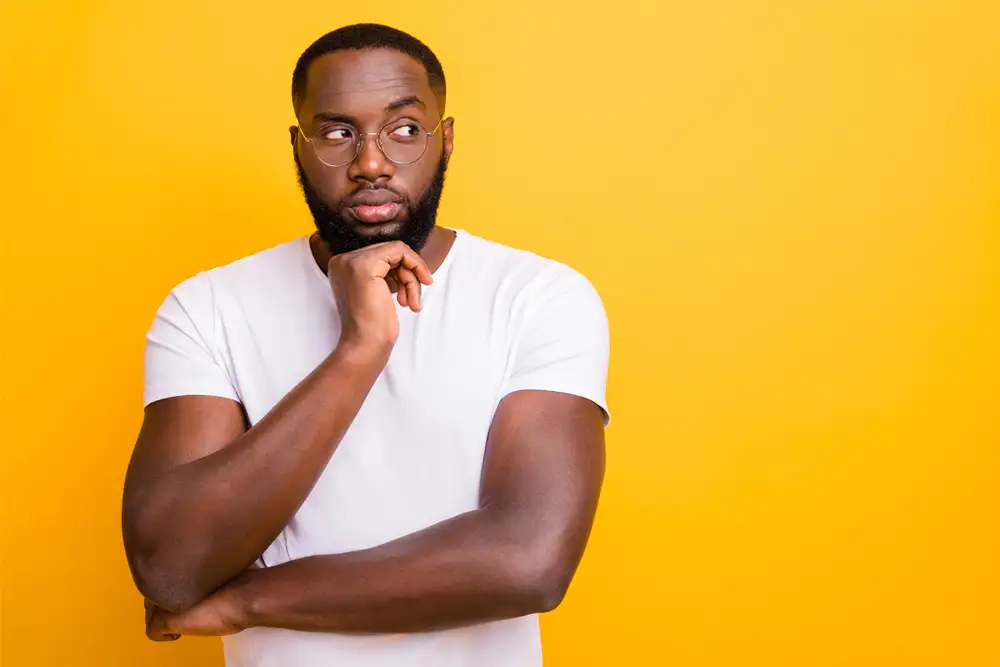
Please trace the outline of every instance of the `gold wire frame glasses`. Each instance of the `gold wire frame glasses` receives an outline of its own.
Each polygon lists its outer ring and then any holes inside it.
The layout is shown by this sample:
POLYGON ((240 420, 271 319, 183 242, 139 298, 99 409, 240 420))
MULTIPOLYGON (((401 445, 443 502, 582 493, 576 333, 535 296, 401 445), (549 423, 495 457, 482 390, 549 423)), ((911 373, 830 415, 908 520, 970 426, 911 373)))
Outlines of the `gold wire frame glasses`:
POLYGON ((420 159, 425 153, 431 137, 438 131, 443 121, 443 116, 431 131, 427 132, 420 123, 407 119, 398 120, 388 123, 378 132, 360 132, 351 125, 343 124, 324 129, 321 135, 309 137, 300 125, 297 126, 304 141, 310 145, 317 159, 327 167, 338 168, 351 164, 360 155, 366 136, 376 136, 375 142, 382 154, 390 161, 398 165, 412 164, 420 159))

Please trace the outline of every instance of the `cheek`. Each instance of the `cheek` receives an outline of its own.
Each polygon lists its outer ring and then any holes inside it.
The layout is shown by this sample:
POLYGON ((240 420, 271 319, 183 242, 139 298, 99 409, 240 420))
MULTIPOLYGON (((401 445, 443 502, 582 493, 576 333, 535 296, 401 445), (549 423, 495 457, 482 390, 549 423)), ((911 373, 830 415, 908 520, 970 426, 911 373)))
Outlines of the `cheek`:
POLYGON ((422 165, 412 165, 409 169, 397 171, 392 181, 393 187, 406 195, 412 205, 416 205, 424 193, 432 183, 436 170, 422 165))
POLYGON ((325 202, 329 204, 335 204, 350 192, 350 183, 346 176, 346 169, 342 168, 336 169, 313 164, 306 164, 302 166, 309 183, 325 202))

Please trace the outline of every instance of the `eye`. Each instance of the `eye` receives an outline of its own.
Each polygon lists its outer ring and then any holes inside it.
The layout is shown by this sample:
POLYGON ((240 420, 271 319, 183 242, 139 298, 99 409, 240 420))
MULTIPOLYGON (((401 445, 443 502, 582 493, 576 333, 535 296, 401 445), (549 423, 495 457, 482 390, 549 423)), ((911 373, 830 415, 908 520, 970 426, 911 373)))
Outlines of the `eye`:
POLYGON ((326 141, 335 142, 350 141, 353 137, 353 133, 350 128, 342 127, 334 127, 332 128, 321 130, 321 138, 326 141))
POLYGON ((411 139, 417 137, 423 133, 422 128, 418 125, 410 123, 395 127, 390 134, 391 137, 395 139, 411 139))

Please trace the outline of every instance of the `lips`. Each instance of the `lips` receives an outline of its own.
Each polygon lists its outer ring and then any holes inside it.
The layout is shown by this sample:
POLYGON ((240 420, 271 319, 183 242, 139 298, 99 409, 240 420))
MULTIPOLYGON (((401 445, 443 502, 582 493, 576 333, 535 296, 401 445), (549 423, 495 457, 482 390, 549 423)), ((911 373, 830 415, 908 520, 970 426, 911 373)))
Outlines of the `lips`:
POLYGON ((390 190, 384 189, 371 189, 357 192, 345 201, 346 207, 355 218, 362 222, 369 223, 379 223, 391 221, 397 216, 402 208, 400 198, 390 190))
POLYGON ((391 221, 397 216, 401 208, 399 203, 393 202, 375 206, 362 205, 348 207, 353 216, 362 222, 369 223, 379 223, 391 221))

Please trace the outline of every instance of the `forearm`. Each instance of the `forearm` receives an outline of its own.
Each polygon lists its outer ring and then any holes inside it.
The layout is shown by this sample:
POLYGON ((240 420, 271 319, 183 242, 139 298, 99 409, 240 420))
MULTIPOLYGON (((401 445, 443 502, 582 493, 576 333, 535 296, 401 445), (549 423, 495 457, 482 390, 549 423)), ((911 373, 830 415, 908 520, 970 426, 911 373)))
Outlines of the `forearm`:
POLYGON ((376 548, 344 554, 311 557, 260 570, 247 571, 222 593, 234 596, 244 624, 309 631, 361 633, 399 633, 437 630, 544 612, 558 604, 575 567, 558 567, 556 557, 544 540, 529 538, 523 523, 490 508, 470 512, 376 548))
POLYGON ((135 493, 126 508, 126 523, 132 526, 129 541, 141 589, 157 603, 174 608, 190 606, 248 567, 274 539, 304 500, 363 403, 382 366, 377 357, 345 346, 339 348, 274 407, 264 419, 223 449, 176 468, 135 493))

